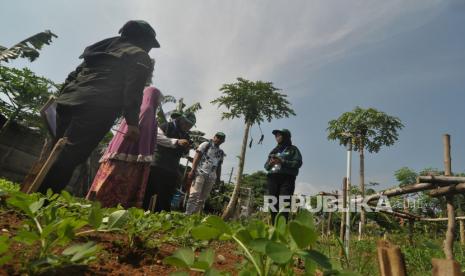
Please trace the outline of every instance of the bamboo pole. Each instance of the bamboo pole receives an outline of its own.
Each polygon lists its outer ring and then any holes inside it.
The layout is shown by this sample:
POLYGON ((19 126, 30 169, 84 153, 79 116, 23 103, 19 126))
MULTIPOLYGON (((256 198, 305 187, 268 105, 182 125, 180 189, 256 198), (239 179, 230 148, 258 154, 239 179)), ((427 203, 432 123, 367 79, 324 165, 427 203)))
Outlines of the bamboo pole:
MULTIPOLYGON (((421 176, 417 177, 417 183, 435 183, 448 184, 452 184, 465 183, 465 177, 451 176, 443 175, 439 175, 437 176, 421 176)), ((443 186, 445 185, 441 185, 439 186, 443 186)))
POLYGON ((406 271, 406 267, 403 254, 401 252, 400 248, 384 240, 377 241, 377 252, 379 268, 381 276, 405 276, 407 275, 406 271))
POLYGON ((398 187, 386 190, 366 197, 368 203, 369 202, 374 201, 379 199, 381 196, 385 196, 390 197, 406 194, 422 191, 429 190, 437 187, 437 185, 432 183, 415 183, 417 184, 413 184, 406 186, 402 187, 398 187))
POLYGON ((453 260, 439 259, 432 258, 432 263, 433 267, 432 274, 434 276, 460 276, 462 275, 459 263, 453 260))
POLYGON ((32 193, 37 191, 41 185, 46 175, 55 161, 59 154, 67 143, 68 143, 68 139, 66 137, 59 139, 53 148, 47 160, 42 167, 40 171, 37 175, 33 182, 30 186, 26 192, 28 193, 32 193))
MULTIPOLYGON (((347 177, 345 177, 343 178, 342 189, 342 204, 343 208, 347 208, 347 203, 346 199, 347 191, 347 177)), ((346 212, 341 212, 340 232, 340 240, 343 241, 344 241, 345 233, 345 220, 346 212)), ((343 252, 342 251, 343 250, 341 247, 341 250, 340 254, 342 257, 343 252)))
MULTIPOLYGON (((453 196, 449 194, 446 198, 447 205, 448 223, 446 235, 444 242, 444 252, 447 260, 454 260, 453 245, 454 241, 455 221, 455 212, 453 202, 453 196)), ((450 140, 450 135, 446 134, 443 136, 444 152, 444 156, 445 176, 451 176, 452 172, 451 165, 450 140)))
POLYGON ((433 197, 443 196, 456 194, 465 192, 465 183, 459 183, 459 184, 447 186, 448 187, 443 187, 430 191, 428 194, 433 197))

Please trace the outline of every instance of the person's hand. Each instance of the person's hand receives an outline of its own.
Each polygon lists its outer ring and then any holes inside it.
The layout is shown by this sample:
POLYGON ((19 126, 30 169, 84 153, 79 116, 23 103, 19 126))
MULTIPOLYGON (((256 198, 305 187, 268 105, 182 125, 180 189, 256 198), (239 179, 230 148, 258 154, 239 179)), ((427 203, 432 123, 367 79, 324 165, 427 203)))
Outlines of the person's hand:
POLYGON ((140 132, 138 126, 136 126, 128 125, 128 127, 127 131, 124 136, 125 139, 127 139, 132 142, 137 142, 139 138, 140 134, 140 132))
POLYGON ((189 147, 189 141, 185 139, 179 139, 178 141, 177 139, 177 144, 182 147, 186 148, 189 147))
POLYGON ((274 165, 279 164, 282 162, 281 159, 275 157, 271 157, 270 162, 269 160, 270 165, 274 165))

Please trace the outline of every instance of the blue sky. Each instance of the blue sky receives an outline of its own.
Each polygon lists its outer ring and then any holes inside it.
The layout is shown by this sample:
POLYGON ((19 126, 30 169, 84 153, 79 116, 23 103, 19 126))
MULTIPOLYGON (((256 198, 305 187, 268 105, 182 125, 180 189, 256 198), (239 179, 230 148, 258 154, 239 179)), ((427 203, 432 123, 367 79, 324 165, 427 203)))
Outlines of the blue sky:
MULTIPOLYGON (((39 59, 32 63, 23 60, 12 62, 12 66, 27 66, 37 73, 60 83, 79 62, 78 57, 86 46, 104 38, 116 35, 119 28, 129 19, 143 19, 149 21, 156 30, 162 47, 151 51, 150 55, 157 61, 153 82, 163 93, 185 98, 187 103, 198 101, 205 107, 199 113, 197 127, 211 136, 219 129, 228 135, 224 148, 228 155, 224 165, 225 174, 236 164, 243 132, 242 120, 221 121, 217 108, 208 103, 220 95, 218 90, 222 84, 233 82, 237 76, 253 80, 271 81, 288 96, 298 116, 262 124, 262 129, 266 136, 263 145, 255 145, 247 152, 246 169, 248 173, 261 169, 268 153, 275 144, 271 129, 287 127, 292 131, 294 142, 302 151, 304 163, 297 181, 297 192, 311 193, 338 189, 345 173, 345 152, 343 147, 326 139, 327 122, 356 106, 376 108, 401 119, 405 126, 394 146, 382 149, 378 154, 366 154, 366 181, 376 181, 387 187, 395 184, 394 171, 404 166, 419 170, 426 167, 443 168, 441 135, 448 132, 452 137, 453 171, 465 171, 465 107, 465 0, 357 0, 286 1, 270 0, 248 1, 244 0, 226 1, 113 1, 31 1, 17 0, 1 7, 0 13, 1 33, 0 45, 9 46, 34 33, 49 29, 59 36, 51 45, 44 48, 39 59)), ((358 157, 354 152, 353 183, 358 183, 358 157)), ((258 127, 253 127, 252 136, 256 142, 260 136, 258 127)))

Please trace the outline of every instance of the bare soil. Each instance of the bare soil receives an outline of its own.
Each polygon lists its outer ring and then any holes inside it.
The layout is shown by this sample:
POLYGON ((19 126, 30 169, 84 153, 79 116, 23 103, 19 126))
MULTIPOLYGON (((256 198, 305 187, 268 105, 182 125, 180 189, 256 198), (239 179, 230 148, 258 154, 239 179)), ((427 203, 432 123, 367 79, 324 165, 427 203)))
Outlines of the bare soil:
MULTIPOLYGON (((156 248, 145 248, 137 247, 131 250, 128 245, 126 236, 118 233, 96 233, 81 237, 77 241, 82 242, 91 240, 97 243, 101 249, 96 260, 86 265, 61 267, 56 269, 45 271, 41 275, 64 275, 68 276, 83 275, 129 275, 133 276, 140 275, 167 275, 172 272, 176 272, 176 268, 163 263, 164 258, 171 255, 178 247, 177 245, 168 243, 163 244, 156 248)), ((210 248, 214 249, 217 257, 214 266, 217 270, 232 272, 233 275, 237 273, 239 266, 243 259, 237 252, 235 244, 227 242, 214 242, 210 244, 210 248)), ((24 266, 27 261, 31 259, 31 255, 36 249, 14 241, 9 250, 14 254, 14 258, 7 264, 0 268, 0 275, 24 275, 24 266)), ((7 211, 0 212, 0 234, 5 234, 12 236, 21 227, 23 218, 15 212, 7 211)), ((197 273, 191 273, 191 275, 200 275, 197 273)))

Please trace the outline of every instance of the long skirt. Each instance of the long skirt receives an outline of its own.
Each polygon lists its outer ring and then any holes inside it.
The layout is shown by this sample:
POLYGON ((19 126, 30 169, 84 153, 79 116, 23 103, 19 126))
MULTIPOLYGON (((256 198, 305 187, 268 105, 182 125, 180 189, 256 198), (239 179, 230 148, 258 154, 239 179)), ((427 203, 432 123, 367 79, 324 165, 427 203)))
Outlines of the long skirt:
POLYGON ((150 171, 150 163, 132 162, 128 162, 117 160, 107 160, 109 161, 102 162, 86 197, 86 199, 99 201, 102 205, 102 207, 114 207, 120 204, 125 208, 136 207, 142 207, 148 178, 150 171))

